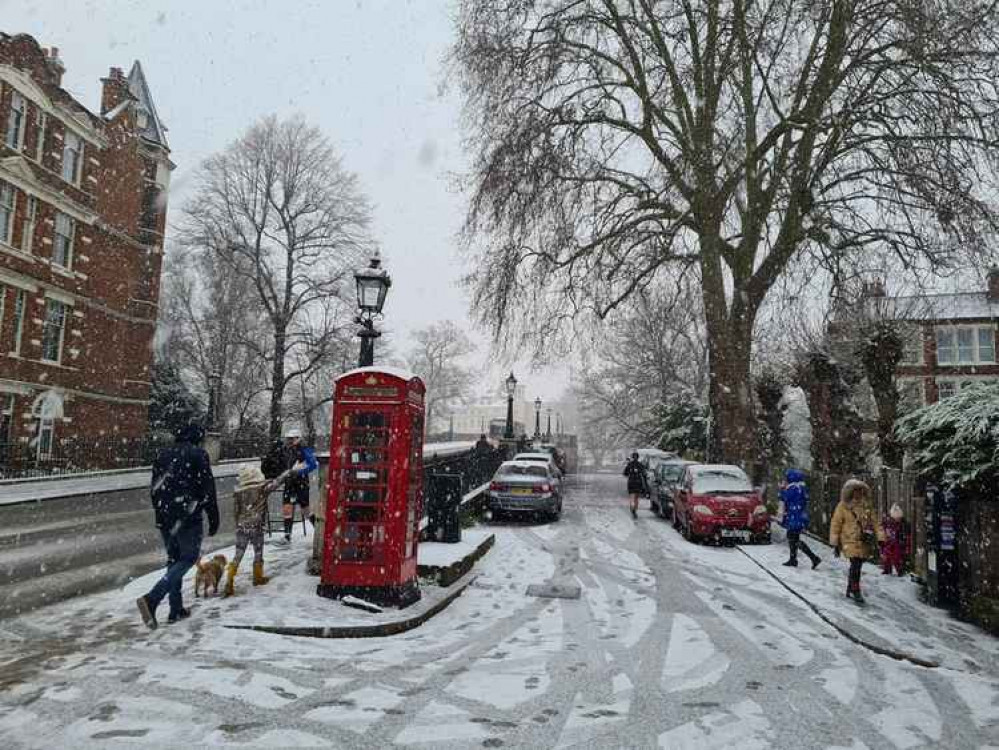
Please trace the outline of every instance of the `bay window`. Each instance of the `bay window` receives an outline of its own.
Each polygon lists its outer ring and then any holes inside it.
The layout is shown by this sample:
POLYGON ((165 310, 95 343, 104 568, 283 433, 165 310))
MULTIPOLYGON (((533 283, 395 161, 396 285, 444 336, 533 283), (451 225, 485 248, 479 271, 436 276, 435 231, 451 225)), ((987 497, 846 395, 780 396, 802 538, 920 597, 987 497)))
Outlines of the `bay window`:
POLYGON ((994 327, 990 325, 942 326, 936 328, 937 365, 967 365, 995 363, 994 327))

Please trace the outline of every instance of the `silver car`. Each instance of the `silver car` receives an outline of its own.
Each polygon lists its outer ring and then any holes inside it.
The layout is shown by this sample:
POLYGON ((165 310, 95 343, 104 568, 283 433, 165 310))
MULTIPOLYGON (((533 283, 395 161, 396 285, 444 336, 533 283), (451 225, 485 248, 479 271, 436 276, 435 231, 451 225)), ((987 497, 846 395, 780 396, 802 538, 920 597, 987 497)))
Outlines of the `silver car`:
POLYGON ((561 499, 556 478, 546 464, 535 462, 513 460, 501 464, 490 483, 488 494, 488 508, 494 515, 500 512, 533 513, 542 513, 557 521, 561 514, 562 506, 561 499))

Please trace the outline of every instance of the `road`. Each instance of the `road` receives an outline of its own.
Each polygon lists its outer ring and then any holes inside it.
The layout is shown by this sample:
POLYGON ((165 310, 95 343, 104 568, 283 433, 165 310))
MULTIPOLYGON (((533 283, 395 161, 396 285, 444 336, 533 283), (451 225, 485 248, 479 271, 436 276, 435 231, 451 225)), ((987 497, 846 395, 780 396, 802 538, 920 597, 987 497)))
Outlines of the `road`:
MULTIPOLYGON (((123 585, 131 579, 162 566, 164 558, 162 543, 154 526, 148 487, 13 505, 0 505, 0 619, 68 598, 123 585)), ((233 544, 233 533, 231 505, 235 476, 220 476, 216 483, 221 516, 220 533, 206 542, 205 551, 233 544)))
POLYGON ((134 747, 173 747, 235 744, 266 747, 447 748, 822 748, 977 748, 996 744, 999 737, 999 679, 992 640, 984 636, 980 652, 950 668, 927 669, 880 656, 848 640, 817 617, 739 549, 693 546, 645 509, 632 521, 618 476, 577 478, 570 486, 561 523, 496 523, 497 546, 478 564, 478 578, 453 605, 421 628, 396 637, 358 640, 303 639, 227 629, 222 622, 254 622, 254 600, 268 589, 254 590, 227 610, 208 602, 186 623, 149 634, 138 626, 128 595, 91 597, 86 604, 60 604, 0 626, 0 732, 9 748, 100 747, 114 738, 134 747), (527 585, 547 582, 580 585, 579 600, 527 597, 527 585))

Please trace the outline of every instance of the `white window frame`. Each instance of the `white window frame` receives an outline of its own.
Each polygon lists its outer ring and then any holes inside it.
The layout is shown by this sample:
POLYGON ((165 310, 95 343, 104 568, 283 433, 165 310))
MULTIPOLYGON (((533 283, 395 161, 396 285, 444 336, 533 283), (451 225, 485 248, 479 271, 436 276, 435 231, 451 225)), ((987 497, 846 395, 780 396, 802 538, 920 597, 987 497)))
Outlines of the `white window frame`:
POLYGON ((15 394, 7 392, 0 392, 0 446, 9 445, 11 441, 14 421, 14 406, 15 394))
POLYGON ((59 300, 49 297, 45 299, 45 307, 42 330, 42 342, 41 361, 57 364, 61 363, 65 338, 67 319, 69 315, 70 306, 59 300), (58 336, 56 344, 56 358, 47 357, 47 337, 50 325, 50 310, 54 309, 58 305, 61 309, 61 316, 59 321, 58 336))
POLYGON ((39 120, 35 159, 40 165, 43 161, 45 152, 45 142, 47 133, 48 117, 46 113, 42 112, 39 115, 39 120))
POLYGON ((13 312, 14 318, 14 345, 10 353, 16 355, 20 355, 22 340, 23 336, 24 322, 27 310, 27 292, 22 289, 15 289, 15 295, 13 312))
POLYGON ((25 210, 25 217, 22 226, 21 251, 26 254, 32 254, 33 239, 37 220, 37 198, 29 195, 26 199, 25 210))
POLYGON ((899 364, 907 366, 916 366, 924 364, 924 340, 922 327, 916 327, 915 329, 903 330, 903 351, 902 358, 899 364), (913 353, 915 357, 911 359, 906 355, 913 353))
POLYGON ((6 205, 9 211, 2 230, 0 233, 0 243, 10 245, 13 235, 13 229, 16 212, 16 191, 12 183, 0 181, 0 201, 3 201, 2 197, 5 192, 9 193, 11 203, 7 204, 0 203, 0 205, 6 205))
POLYGON ((27 99, 19 92, 13 89, 11 98, 10 109, 5 129, 4 142, 10 149, 20 150, 23 144, 27 110, 27 99), (14 136, 12 143, 10 139, 14 136))
POLYGON ((39 461, 51 458, 52 454, 52 448, 54 444, 54 436, 55 420, 51 417, 36 416, 36 457, 39 461))
POLYGON ((995 329, 994 324, 967 324, 963 325, 935 326, 934 337, 936 344, 936 365, 942 367, 951 367, 972 366, 982 364, 996 364, 995 347, 994 343, 995 329), (992 358, 987 360, 981 358, 980 333, 986 329, 992 337, 992 358), (972 339, 972 359, 961 361, 961 352, 960 337, 962 332, 970 332, 972 339), (941 334, 948 334, 952 338, 953 346, 946 348, 950 356, 946 359, 941 358, 942 349, 940 342, 941 334))
POLYGON ((75 239, 75 220, 67 214, 57 211, 55 217, 53 228, 52 263, 67 270, 71 270, 73 265, 73 247, 75 239), (69 235, 60 233, 60 219, 68 223, 69 235), (56 258, 64 253, 64 257, 56 258))
POLYGON ((81 176, 84 153, 84 143, 82 138, 74 132, 67 128, 64 133, 61 174, 64 180, 74 185, 79 185, 81 176), (66 174, 69 167, 70 173, 66 174))

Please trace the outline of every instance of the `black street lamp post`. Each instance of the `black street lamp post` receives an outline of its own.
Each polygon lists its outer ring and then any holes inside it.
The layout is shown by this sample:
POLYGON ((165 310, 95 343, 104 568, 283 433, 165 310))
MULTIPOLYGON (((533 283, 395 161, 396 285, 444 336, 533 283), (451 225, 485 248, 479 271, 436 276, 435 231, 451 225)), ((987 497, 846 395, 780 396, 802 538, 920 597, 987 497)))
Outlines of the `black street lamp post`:
POLYGON ((385 269, 381 268, 380 252, 375 251, 367 268, 356 271, 355 276, 359 314, 355 320, 361 327, 357 334, 361 339, 359 367, 368 367, 374 365, 374 340, 382 334, 374 326, 374 316, 381 314, 388 290, 391 285, 391 279, 385 269))
POLYGON ((551 429, 551 425, 552 409, 548 407, 547 412, 547 431, 546 429, 547 440, 550 441, 552 433, 551 429))
POLYGON ((536 419, 536 424, 535 431, 534 435, 535 439, 540 439, 541 435, 540 424, 540 415, 542 404, 540 397, 535 399, 536 419))
POLYGON ((217 369, 213 369, 208 376, 209 385, 208 392, 208 400, 206 420, 206 431, 213 432, 217 432, 217 423, 218 419, 220 387, 222 378, 221 372, 217 369))
POLYGON ((511 370, 510 376, 505 380, 507 395, 507 411, 504 438, 508 440, 514 439, 513 409, 513 405, 517 384, 517 380, 511 370))

